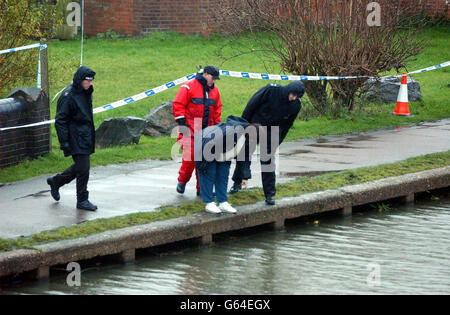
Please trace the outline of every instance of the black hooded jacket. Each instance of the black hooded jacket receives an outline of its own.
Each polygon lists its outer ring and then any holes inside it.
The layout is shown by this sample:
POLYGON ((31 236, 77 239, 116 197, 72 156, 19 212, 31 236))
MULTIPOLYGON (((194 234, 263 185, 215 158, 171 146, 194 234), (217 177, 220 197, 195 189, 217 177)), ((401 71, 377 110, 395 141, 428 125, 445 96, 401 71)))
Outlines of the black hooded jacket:
POLYGON ((279 144, 283 141, 298 115, 301 108, 301 103, 300 98, 304 95, 305 89, 304 84, 300 81, 295 81, 286 86, 274 84, 270 84, 262 88, 252 96, 243 112, 242 117, 251 123, 261 124, 263 126, 279 126, 280 130, 279 144), (296 94, 299 98, 295 101, 289 101, 289 94, 291 93, 296 94))
POLYGON ((80 83, 87 77, 94 77, 96 72, 85 66, 81 66, 74 75, 73 82, 63 92, 58 101, 55 122, 55 126, 60 144, 65 156, 76 155, 89 155, 95 152, 95 129, 93 121, 92 93, 94 92, 92 85, 88 90, 84 90, 80 83))
MULTIPOLYGON (((231 115, 228 117, 226 122, 221 122, 220 124, 208 127, 195 135, 195 152, 194 157, 197 170, 203 172, 207 169, 208 163, 213 161, 224 162, 228 162, 237 155, 239 160, 242 159, 243 165, 244 178, 251 178, 250 167, 251 155, 250 150, 254 150, 254 148, 250 148, 249 140, 246 136, 245 129, 250 125, 245 119, 231 115), (242 136, 244 141, 240 147, 238 142, 242 136), (221 159, 226 152, 228 157, 225 161, 221 159), (210 156, 204 156, 204 152, 212 155, 210 156), (215 158, 221 156, 220 160, 215 158)), ((254 145, 256 148, 256 143, 254 145)))

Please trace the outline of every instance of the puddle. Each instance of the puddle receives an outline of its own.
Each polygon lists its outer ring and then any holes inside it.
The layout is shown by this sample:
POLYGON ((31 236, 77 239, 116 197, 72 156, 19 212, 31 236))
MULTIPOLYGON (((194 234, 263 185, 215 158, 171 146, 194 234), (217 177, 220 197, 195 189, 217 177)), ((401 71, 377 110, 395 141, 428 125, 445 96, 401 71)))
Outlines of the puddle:
POLYGON ((312 177, 328 173, 337 172, 337 170, 330 170, 328 171, 319 171, 301 172, 280 172, 280 176, 283 177, 301 177, 305 176, 308 177, 312 177))
POLYGON ((312 153, 312 151, 311 150, 297 149, 299 150, 295 150, 283 153, 279 153, 280 156, 289 156, 299 154, 305 154, 312 153))
POLYGON ((24 199, 30 197, 40 198, 44 197, 48 197, 48 192, 49 194, 50 190, 43 190, 45 191, 41 191, 33 194, 31 194, 21 197, 13 199, 15 200, 24 199))
POLYGON ((341 149, 339 148, 346 149, 363 149, 355 147, 347 145, 324 144, 309 144, 311 145, 306 145, 309 146, 315 147, 328 148, 336 148, 341 149))
POLYGON ((358 135, 360 136, 349 138, 348 137, 347 141, 364 141, 376 139, 375 138, 374 136, 364 135, 358 135))

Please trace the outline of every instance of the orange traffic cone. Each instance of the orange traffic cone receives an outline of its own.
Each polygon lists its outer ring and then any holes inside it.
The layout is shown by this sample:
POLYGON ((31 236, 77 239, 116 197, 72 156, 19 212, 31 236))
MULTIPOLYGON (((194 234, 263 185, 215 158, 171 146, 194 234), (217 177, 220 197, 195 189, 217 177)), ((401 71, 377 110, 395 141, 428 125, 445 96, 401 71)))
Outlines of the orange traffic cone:
POLYGON ((408 97, 407 77, 406 72, 403 75, 397 101, 397 104, 394 112, 393 115, 406 116, 412 116, 409 111, 408 98, 408 97))

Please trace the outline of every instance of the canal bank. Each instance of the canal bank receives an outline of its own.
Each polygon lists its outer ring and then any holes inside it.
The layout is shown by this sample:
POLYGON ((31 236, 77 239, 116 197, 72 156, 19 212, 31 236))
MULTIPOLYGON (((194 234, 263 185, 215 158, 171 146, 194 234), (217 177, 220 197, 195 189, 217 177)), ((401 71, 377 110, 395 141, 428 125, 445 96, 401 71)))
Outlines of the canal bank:
MULTIPOLYGON (((200 200, 196 195, 195 180, 189 181, 184 194, 178 194, 175 189, 181 161, 168 161, 146 160, 132 163, 110 165, 92 168, 89 181, 90 200, 100 208, 97 212, 89 212, 76 209, 76 185, 75 181, 60 189, 61 200, 57 202, 51 197, 49 187, 46 181, 47 177, 54 174, 43 175, 24 181, 9 183, 0 188, 0 251, 2 250, 1 239, 25 238, 37 233, 81 224, 101 219, 107 219, 141 212, 158 214, 161 208, 168 205, 175 206, 200 200)), ((318 138, 281 143, 277 163, 277 183, 283 184, 299 177, 306 177, 334 172, 347 171, 399 162, 425 155, 450 151, 450 118, 435 122, 428 122, 415 126, 337 136, 329 135, 318 138)), ((258 154, 253 154, 252 177, 249 181, 249 188, 261 188, 261 172, 258 154)), ((436 159, 427 158, 420 161, 408 173, 445 166, 450 163, 436 163, 436 159), (426 169, 419 166, 426 165, 426 169)), ((390 171, 375 171, 382 177, 365 176, 364 181, 406 174, 396 170, 405 168, 394 165, 390 171)), ((348 173, 350 180, 343 181, 339 186, 361 183, 359 173, 348 173)), ((285 194, 282 189, 277 189, 277 197, 298 195, 314 191, 301 189, 285 194)), ((231 198, 232 204, 241 204, 241 198, 245 198, 251 203, 258 199, 253 194, 231 198)), ((327 190, 339 187, 322 184, 314 190, 327 190)), ((186 211, 183 215, 188 215, 193 211, 186 211)), ((231 172, 235 166, 233 162, 231 172)), ((92 158, 97 158, 95 153, 92 158)), ((232 183, 230 179, 229 189, 232 183)))
POLYGON ((226 232, 266 225, 274 229, 281 229, 287 220, 294 219, 316 214, 337 211, 343 215, 351 215, 354 207, 398 198, 405 202, 413 202, 416 194, 423 192, 450 187, 450 166, 440 168, 378 180, 360 184, 347 186, 336 189, 306 194, 295 197, 290 197, 277 200, 277 206, 266 206, 263 202, 237 207, 239 213, 235 215, 213 215, 202 212, 189 216, 172 219, 100 233, 77 239, 60 241, 47 244, 34 246, 34 249, 24 249, 0 253, 0 277, 30 272, 35 278, 42 279, 48 278, 50 274, 50 267, 88 259, 100 256, 112 256, 121 262, 130 262, 134 260, 136 249, 147 248, 189 240, 201 244, 210 244, 217 235, 226 232))

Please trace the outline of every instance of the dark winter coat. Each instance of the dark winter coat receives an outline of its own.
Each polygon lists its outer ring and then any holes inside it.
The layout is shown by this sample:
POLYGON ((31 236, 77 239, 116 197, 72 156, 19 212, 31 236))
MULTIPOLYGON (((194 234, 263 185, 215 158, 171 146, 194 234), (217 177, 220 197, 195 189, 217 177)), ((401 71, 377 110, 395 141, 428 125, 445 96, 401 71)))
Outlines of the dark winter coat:
POLYGON ((242 115, 242 117, 251 123, 261 124, 263 126, 279 126, 280 137, 279 138, 279 144, 283 141, 298 115, 301 108, 301 103, 300 98, 304 95, 305 87, 301 81, 296 81, 285 86, 274 84, 270 84, 262 88, 252 96, 245 109, 242 115), (291 93, 296 94, 299 98, 295 101, 289 101, 289 94, 291 93))
POLYGON ((86 77, 94 77, 95 72, 87 67, 81 66, 74 75, 73 82, 63 92, 57 103, 57 109, 55 121, 55 126, 60 144, 60 148, 64 151, 64 156, 79 155, 89 155, 95 152, 95 129, 93 121, 93 116, 92 97, 93 89, 92 85, 87 91, 82 88, 81 83, 86 77))
POLYGON ((222 162, 230 161, 239 154, 239 158, 245 159, 244 164, 244 168, 247 178, 250 178, 250 158, 251 154, 247 151, 241 152, 242 149, 249 150, 248 138, 245 137, 245 129, 250 125, 244 118, 233 116, 228 116, 227 121, 216 125, 208 127, 202 131, 197 133, 195 137, 195 143, 194 147, 195 152, 194 156, 196 167, 198 171, 204 171, 207 167, 208 163, 213 161, 222 162), (204 151, 222 157, 218 159, 210 157, 203 156, 204 151), (240 145, 238 145, 238 141, 240 141, 240 145), (223 157, 224 153, 227 157, 223 157))

